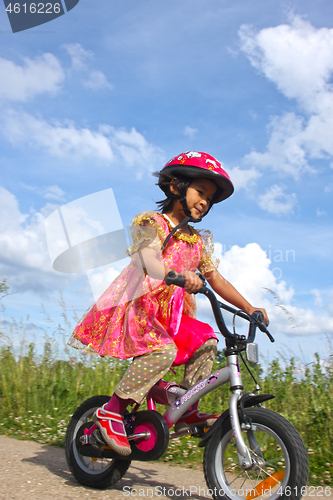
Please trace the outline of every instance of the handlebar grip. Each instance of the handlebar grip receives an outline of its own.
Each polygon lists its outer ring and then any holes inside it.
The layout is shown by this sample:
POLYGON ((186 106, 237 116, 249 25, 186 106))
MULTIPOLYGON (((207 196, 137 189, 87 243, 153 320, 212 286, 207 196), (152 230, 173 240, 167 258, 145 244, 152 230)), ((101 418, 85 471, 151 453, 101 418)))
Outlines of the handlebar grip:
POLYGON ((260 311, 254 311, 254 312, 252 315, 253 317, 256 321, 258 328, 267 335, 271 342, 274 342, 275 340, 272 336, 268 330, 264 321, 264 316, 262 312, 260 311))
POLYGON ((166 284, 169 285, 173 284, 183 288, 185 288, 185 279, 184 277, 179 275, 173 270, 171 270, 166 276, 164 281, 165 281, 166 284))
POLYGON ((265 331, 266 329, 266 327, 265 326, 263 330, 263 326, 265 325, 264 320, 264 314, 260 311, 254 311, 252 315, 255 320, 257 321, 259 329, 262 331, 265 331))

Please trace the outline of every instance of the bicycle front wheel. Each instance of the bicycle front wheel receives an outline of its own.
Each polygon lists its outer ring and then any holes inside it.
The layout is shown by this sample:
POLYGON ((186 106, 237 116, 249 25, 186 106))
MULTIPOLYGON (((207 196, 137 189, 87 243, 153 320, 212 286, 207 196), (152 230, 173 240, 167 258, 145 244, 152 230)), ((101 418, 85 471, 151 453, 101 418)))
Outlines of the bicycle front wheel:
POLYGON ((308 458, 305 446, 297 430, 282 416, 272 411, 262 408, 250 408, 245 410, 245 414, 252 419, 252 430, 243 430, 243 438, 250 451, 253 463, 253 468, 247 470, 243 469, 239 463, 236 445, 229 419, 219 428, 215 431, 206 447, 204 457, 204 471, 207 484, 215 500, 251 500, 257 498, 261 500, 299 500, 304 493, 308 476, 308 458))

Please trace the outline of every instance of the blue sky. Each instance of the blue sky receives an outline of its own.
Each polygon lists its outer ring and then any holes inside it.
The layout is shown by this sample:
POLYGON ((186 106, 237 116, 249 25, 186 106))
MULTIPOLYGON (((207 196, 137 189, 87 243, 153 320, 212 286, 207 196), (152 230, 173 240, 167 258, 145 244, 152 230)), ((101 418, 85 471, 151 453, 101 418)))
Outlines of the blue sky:
MULTIPOLYGON (((1 139, 0 224, 0 273, 17 293, 5 299, 4 320, 30 315, 29 321, 43 327, 45 320, 40 311, 41 301, 55 320, 61 313, 57 300, 60 290, 81 316, 93 299, 87 276, 58 273, 53 270, 45 239, 45 219, 60 206, 112 187, 123 225, 128 226, 135 213, 154 208, 161 195, 150 174, 172 157, 184 151, 195 150, 208 152, 222 162, 235 184, 234 196, 213 209, 201 225, 213 231, 222 273, 256 306, 268 308, 277 349, 286 348, 308 361, 315 350, 326 354, 326 338, 333 335, 332 235, 333 145, 333 4, 329 0, 307 1, 224 1, 220 0, 146 1, 115 1, 81 2, 71 12, 51 22, 13 35, 2 4, 0 27, 0 135, 1 139), (278 295, 278 301, 266 288, 278 295)), ((200 317, 209 321, 209 307, 199 299, 200 317)), ((115 276, 124 261, 113 266, 108 276, 115 276)), ((268 353, 269 345, 263 340, 263 351, 268 353)))

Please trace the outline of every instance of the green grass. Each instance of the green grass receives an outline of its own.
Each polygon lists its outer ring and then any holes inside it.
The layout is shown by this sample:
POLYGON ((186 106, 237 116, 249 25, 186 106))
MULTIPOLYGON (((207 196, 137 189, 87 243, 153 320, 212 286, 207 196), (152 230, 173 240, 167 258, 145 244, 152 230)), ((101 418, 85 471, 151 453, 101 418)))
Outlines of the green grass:
POLYGON ((118 362, 108 358, 85 361, 83 357, 79 360, 57 360, 50 357, 51 344, 46 343, 44 347, 44 354, 38 357, 34 351, 34 345, 30 344, 27 354, 17 358, 11 348, 2 348, 0 352, 0 371, 1 375, 0 386, 0 432, 28 439, 37 439, 37 442, 63 444, 66 426, 73 412, 80 403, 94 394, 112 394, 117 383, 126 369, 126 363, 118 362))

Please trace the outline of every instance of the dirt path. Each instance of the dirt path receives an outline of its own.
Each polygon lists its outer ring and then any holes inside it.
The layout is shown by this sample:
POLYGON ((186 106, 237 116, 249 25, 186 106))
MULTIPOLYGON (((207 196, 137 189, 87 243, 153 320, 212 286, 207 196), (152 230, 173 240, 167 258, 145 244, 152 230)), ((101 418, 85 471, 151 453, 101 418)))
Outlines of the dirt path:
MULTIPOLYGON (((196 500, 212 499, 207 493, 207 488, 202 471, 171 466, 164 463, 146 463, 134 461, 125 476, 113 489, 103 490, 94 490, 78 485, 68 470, 63 449, 40 444, 30 441, 21 441, 0 435, 0 499, 7 500, 57 500, 78 499, 105 500, 109 499, 120 500, 143 498, 171 499, 176 498, 182 500, 186 498, 196 500)), ((307 490, 311 494, 302 497, 306 500, 333 498, 333 487, 330 495, 318 489, 307 490)))

